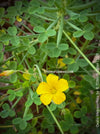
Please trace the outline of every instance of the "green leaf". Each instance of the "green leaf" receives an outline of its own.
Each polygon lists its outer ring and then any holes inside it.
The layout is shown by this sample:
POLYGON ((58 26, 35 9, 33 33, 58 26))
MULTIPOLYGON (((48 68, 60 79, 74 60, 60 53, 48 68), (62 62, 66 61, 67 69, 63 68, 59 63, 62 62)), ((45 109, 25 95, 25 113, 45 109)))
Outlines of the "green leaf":
POLYGON ((84 30, 89 32, 90 31, 94 28, 93 24, 89 23, 86 25, 85 25, 83 29, 84 29, 84 30))
POLYGON ((51 103, 50 106, 50 110, 53 111, 56 109, 57 105, 53 103, 51 103))
POLYGON ((79 20, 81 22, 86 22, 88 19, 89 18, 85 15, 80 15, 79 20))
POLYGON ((15 3, 15 7, 18 8, 16 9, 20 11, 22 6, 22 1, 16 1, 15 3))
POLYGON ((30 80, 33 82, 37 81, 35 80, 37 79, 33 76, 31 76, 30 80))
POLYGON ((59 57, 61 53, 61 52, 58 48, 54 48, 56 49, 50 50, 48 52, 48 56, 51 57, 59 57))
POLYGON ((28 51, 28 53, 32 55, 36 53, 36 49, 32 46, 31 46, 28 51))
POLYGON ((72 80, 68 81, 68 84, 70 88, 74 88, 76 85, 77 84, 73 81, 72 80))
POLYGON ((4 53, 2 52, 0 52, 0 62, 2 62, 4 57, 4 53))
POLYGON ((0 17, 1 19, 4 15, 5 9, 2 7, 0 7, 0 17))
POLYGON ((71 64, 75 62, 73 58, 64 58, 63 61, 65 64, 71 64))
POLYGON ((45 11, 44 7, 41 7, 37 8, 36 12, 40 14, 46 13, 45 12, 45 11))
POLYGON ((81 37, 84 33, 85 32, 80 30, 75 32, 74 31, 73 36, 77 38, 77 37, 81 37))
POLYGON ((70 71, 77 72, 79 68, 79 67, 77 63, 72 63, 74 64, 68 65, 68 71, 70 71))
POLYGON ((87 112, 87 107, 86 106, 82 106, 81 110, 82 114, 86 114, 87 112))
POLYGON ((23 130, 27 127, 27 123, 23 118, 20 122, 19 126, 21 130, 23 130))
POLYGON ((47 33, 41 33, 38 38, 38 41, 42 43, 46 41, 48 38, 47 33))
POLYGON ((85 32, 84 35, 83 35, 86 40, 93 40, 94 36, 94 33, 92 32, 85 32))
POLYGON ((70 127, 70 130, 71 134, 78 134, 79 130, 77 126, 74 125, 70 127))
POLYGON ((68 131, 70 127, 69 123, 68 125, 67 122, 62 120, 60 123, 61 127, 63 130, 64 131, 68 131))
POLYGON ((5 118, 9 116, 9 112, 5 110, 4 110, 0 112, 0 116, 3 118, 5 118))
POLYGON ((71 16, 71 20, 75 20, 79 18, 79 15, 75 14, 76 15, 71 16))
POLYGON ((17 74, 15 73, 16 74, 12 74, 10 77, 10 81, 11 83, 15 83, 17 80, 17 74))
POLYGON ((10 64, 9 68, 13 70, 16 70, 17 68, 17 62, 15 61, 11 61, 10 64))
MULTIPOLYGON (((64 109, 65 105, 66 106, 65 102, 62 103, 56 106, 59 107, 57 108, 64 109)), ((65 92, 66 92, 66 91, 65 90, 65 92)))
POLYGON ((8 101, 13 101, 15 99, 16 95, 15 94, 11 94, 12 95, 9 95, 8 99, 10 100, 8 101))
POLYGON ((77 62, 77 63, 80 67, 84 67, 88 65, 88 62, 84 59, 79 59, 77 62))
POLYGON ((56 35, 56 31, 52 29, 47 30, 46 32, 48 36, 52 36, 56 35))
POLYGON ((54 133, 55 132, 54 125, 48 125, 48 132, 50 133, 54 133))
POLYGON ((7 94, 15 94, 15 91, 10 89, 7 91, 7 94))
POLYGON ((49 111, 45 108, 43 110, 43 115, 48 122, 49 123, 51 124, 54 123, 54 120, 49 111))
POLYGON ((46 44, 47 49, 55 49, 56 47, 56 43, 52 42, 50 42, 46 44))
POLYGON ((30 99, 26 101, 25 105, 26 107, 30 107, 32 105, 34 100, 30 99))
POLYGON ((15 18, 13 17, 17 15, 17 11, 15 7, 16 6, 11 6, 7 8, 7 13, 8 11, 7 17, 11 18, 15 18))
POLYGON ((2 106, 3 109, 5 110, 9 110, 10 108, 8 104, 6 103, 5 102, 2 106))
POLYGON ((29 6, 28 11, 29 14, 33 14, 37 12, 36 11, 37 7, 31 6, 29 6))
POLYGON ((3 45, 4 44, 0 43, 0 51, 4 50, 3 49, 3 45))
POLYGON ((40 105, 41 104, 40 97, 36 97, 34 100, 34 102, 36 105, 40 105))
POLYGON ((33 30, 38 33, 42 33, 45 32, 45 28, 40 26, 36 26, 36 28, 35 26, 33 30))
POLYGON ((16 94, 16 96, 20 97, 23 96, 23 92, 21 91, 17 91, 16 94))
POLYGON ((18 46, 20 42, 19 37, 17 36, 15 36, 11 38, 11 44, 15 46, 18 46))
POLYGON ((63 32, 64 20, 63 16, 62 14, 60 22, 59 27, 57 38, 57 45, 58 47, 61 41, 63 32))
POLYGON ((76 118, 80 118, 81 116, 81 112, 79 111, 75 111, 74 114, 75 119, 76 118))
POLYGON ((11 36, 7 34, 6 34, 1 37, 3 38, 0 38, 0 41, 4 42, 8 42, 11 38, 11 36))
MULTIPOLYGON (((36 92, 34 92, 32 98, 33 102, 37 105, 40 105, 41 103, 40 98, 36 92)), ((32 94, 32 93, 31 92, 31 94, 32 94)))
POLYGON ((66 109, 65 111, 64 118, 66 121, 66 125, 72 126, 70 125, 72 125, 74 120, 73 121, 73 117, 70 111, 71 110, 66 109))
POLYGON ((87 124, 88 118, 85 116, 84 115, 81 119, 82 124, 87 124))
POLYGON ((7 30, 8 34, 12 36, 15 36, 17 33, 17 29, 14 25, 13 27, 9 27, 7 30))
POLYGON ((77 51, 73 48, 70 47, 68 50, 68 53, 72 55, 76 55, 77 51))
POLYGON ((24 118, 25 121, 28 121, 32 119, 33 118, 33 114, 29 113, 31 114, 27 114, 24 118))
POLYGON ((12 121, 13 124, 20 124, 20 123, 22 119, 19 117, 18 118, 14 118, 12 121))
POLYGON ((100 14, 98 15, 96 15, 96 21, 100 22, 100 14))
POLYGON ((29 81, 26 81, 22 84, 23 88, 29 87, 29 81))
POLYGON ((11 109, 9 111, 9 115, 10 117, 14 117, 15 116, 15 112, 11 109))
POLYGON ((69 74, 65 74, 64 73, 63 78, 69 81, 70 77, 69 78, 69 74))
POLYGON ((59 44, 58 49, 63 50, 67 50, 69 47, 69 45, 67 44, 61 43, 63 44, 59 44))
MULTIPOLYGON (((25 38, 21 39, 23 45, 25 46, 29 46, 30 45, 30 41, 29 38, 25 38)), ((31 44, 32 44, 32 43, 31 42, 31 44)))
POLYGON ((96 82, 94 78, 93 77, 88 75, 84 75, 83 79, 89 82, 91 86, 95 89, 96 82))
POLYGON ((37 123, 38 121, 38 118, 33 118, 32 121, 32 125, 34 128, 37 123))

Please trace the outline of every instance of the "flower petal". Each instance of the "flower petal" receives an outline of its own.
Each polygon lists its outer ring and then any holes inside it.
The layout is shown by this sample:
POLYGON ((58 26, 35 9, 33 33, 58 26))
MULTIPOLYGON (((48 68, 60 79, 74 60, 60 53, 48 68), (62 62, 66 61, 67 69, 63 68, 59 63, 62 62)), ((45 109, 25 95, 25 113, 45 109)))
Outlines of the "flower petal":
POLYGON ((54 87, 56 87, 54 86, 58 83, 58 79, 59 77, 55 75, 51 74, 49 74, 46 79, 48 84, 51 88, 54 87))
POLYGON ((50 103, 52 99, 52 94, 44 94, 40 96, 40 99, 43 104, 46 105, 50 104, 50 103))
POLYGON ((41 82, 38 87, 36 91, 38 95, 39 94, 40 95, 41 94, 50 93, 50 89, 47 83, 45 82, 41 82))
POLYGON ((57 92, 53 97, 53 102, 56 104, 61 104, 64 100, 65 102, 66 98, 65 94, 61 92, 57 92))
POLYGON ((56 88, 60 91, 64 91, 68 89, 69 88, 67 80, 63 79, 61 79, 58 81, 58 85, 57 83, 56 88))

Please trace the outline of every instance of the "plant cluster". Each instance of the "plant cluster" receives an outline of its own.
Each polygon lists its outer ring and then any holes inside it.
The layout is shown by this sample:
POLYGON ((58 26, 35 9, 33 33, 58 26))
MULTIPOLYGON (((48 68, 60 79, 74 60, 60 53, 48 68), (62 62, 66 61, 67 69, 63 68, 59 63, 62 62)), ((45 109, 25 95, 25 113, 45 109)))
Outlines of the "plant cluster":
POLYGON ((14 5, 7 8, 0 7, 0 77, 0 116, 1 120, 0 125, 0 132, 3 134, 53 134, 92 134, 96 133, 99 134, 100 130, 99 128, 96 128, 96 88, 100 88, 99 80, 98 78, 98 86, 95 78, 100 75, 99 69, 100 62, 99 60, 94 63, 92 62, 96 54, 99 55, 100 47, 98 46, 100 38, 100 14, 99 7, 100 9, 100 4, 99 0, 27 0, 19 0, 21 1, 16 1, 14 5), (96 74, 96 77, 92 76, 96 74))

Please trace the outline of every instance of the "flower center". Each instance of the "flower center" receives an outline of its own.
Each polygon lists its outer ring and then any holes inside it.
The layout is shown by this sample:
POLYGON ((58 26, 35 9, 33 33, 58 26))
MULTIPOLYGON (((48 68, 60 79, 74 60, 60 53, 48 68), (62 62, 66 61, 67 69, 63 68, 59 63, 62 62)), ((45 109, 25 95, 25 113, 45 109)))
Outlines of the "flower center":
POLYGON ((57 92, 56 88, 53 87, 51 90, 51 93, 54 94, 57 92))

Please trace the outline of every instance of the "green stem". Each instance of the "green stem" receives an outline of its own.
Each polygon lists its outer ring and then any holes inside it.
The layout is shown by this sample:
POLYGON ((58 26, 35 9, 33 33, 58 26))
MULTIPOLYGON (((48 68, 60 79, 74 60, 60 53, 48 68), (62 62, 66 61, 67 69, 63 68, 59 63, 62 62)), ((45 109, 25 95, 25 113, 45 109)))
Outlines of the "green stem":
POLYGON ((36 16, 45 20, 52 21, 56 21, 54 19, 48 18, 44 16, 36 14, 33 14, 36 16))
POLYGON ((100 73, 96 68, 88 59, 84 54, 77 46, 68 35, 64 30, 63 32, 68 39, 77 50, 83 57, 94 70, 100 75, 100 73))
POLYGON ((33 65, 36 67, 40 76, 42 82, 43 82, 43 78, 40 70, 37 64, 33 65))
MULTIPOLYGON (((61 134, 65 134, 64 133, 59 123, 53 113, 48 106, 47 104, 46 106, 47 108, 53 118, 57 125, 61 133, 61 134)), ((42 74, 38 66, 38 65, 35 64, 34 67, 35 65, 37 69, 42 81, 43 81, 42 74)))
POLYGON ((97 3, 97 1, 96 0, 94 1, 92 1, 88 3, 77 6, 70 7, 70 9, 75 10, 80 10, 88 8, 92 6, 95 6, 93 5, 97 3))
MULTIPOLYGON (((83 46, 79 49, 83 52, 85 48, 86 48, 90 41, 88 40, 87 39, 84 43, 84 44, 81 45, 83 46)), ((75 60, 80 54, 79 52, 75 57, 75 60)))
POLYGON ((61 18, 59 28, 57 39, 57 48, 62 38, 63 29, 64 23, 64 17, 62 13, 61 18))
POLYGON ((78 30, 83 30, 81 29, 75 25, 67 21, 67 24, 73 28, 73 29, 78 30))
POLYGON ((16 105, 19 101, 20 101, 21 97, 20 96, 12 106, 12 110, 16 105))
POLYGON ((16 26, 17 29, 21 32, 27 35, 27 33, 20 28, 16 26))
POLYGON ((42 67, 44 64, 47 58, 47 53, 45 53, 44 57, 43 55, 42 61, 39 62, 39 65, 42 67))
POLYGON ((4 86, 0 87, 0 90, 6 90, 16 87, 14 85, 10 85, 8 86, 4 86))
POLYGON ((44 9, 49 12, 54 12, 58 11, 58 8, 49 7, 45 7, 44 5, 44 9))
POLYGON ((58 17, 53 23, 52 22, 50 26, 49 24, 49 28, 48 26, 47 30, 51 29, 57 22, 58 20, 58 17))
POLYGON ((29 109, 29 107, 26 107, 24 113, 23 118, 26 116, 29 109))
POLYGON ((4 126, 0 126, 0 128, 9 128, 14 126, 12 125, 8 125, 4 126))
POLYGON ((61 133, 61 134, 65 134, 64 133, 59 123, 53 113, 50 109, 48 105, 46 105, 46 106, 48 110, 52 116, 58 127, 61 133))
POLYGON ((27 30, 34 34, 34 32, 28 27, 22 23, 21 23, 27 30))
POLYGON ((0 79, 0 82, 5 83, 12 83, 7 79, 0 79))

